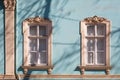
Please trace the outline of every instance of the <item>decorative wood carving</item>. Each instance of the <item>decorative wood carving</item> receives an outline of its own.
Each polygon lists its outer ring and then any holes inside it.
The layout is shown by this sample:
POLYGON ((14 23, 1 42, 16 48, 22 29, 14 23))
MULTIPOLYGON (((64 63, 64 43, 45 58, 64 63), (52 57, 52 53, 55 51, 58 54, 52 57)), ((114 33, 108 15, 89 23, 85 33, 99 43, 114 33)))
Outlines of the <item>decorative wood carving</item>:
POLYGON ((5 11, 6 10, 14 10, 15 8, 16 0, 4 0, 5 11))
POLYGON ((37 23, 46 22, 44 23, 48 22, 52 22, 50 20, 46 18, 42 18, 38 16, 34 18, 28 18, 24 20, 30 23, 37 23))
POLYGON ((27 74, 28 70, 29 69, 24 69, 24 74, 27 74))
POLYGON ((108 69, 110 68, 106 69, 106 75, 109 75, 110 73, 110 69, 108 69))
POLYGON ((84 21, 91 23, 96 23, 106 21, 108 20, 102 17, 94 16, 93 17, 89 17, 84 19, 84 21))
POLYGON ((48 70, 48 71, 49 76, 52 72, 52 69, 50 67, 48 70))
POLYGON ((81 75, 84 75, 85 69, 83 67, 81 70, 81 75))

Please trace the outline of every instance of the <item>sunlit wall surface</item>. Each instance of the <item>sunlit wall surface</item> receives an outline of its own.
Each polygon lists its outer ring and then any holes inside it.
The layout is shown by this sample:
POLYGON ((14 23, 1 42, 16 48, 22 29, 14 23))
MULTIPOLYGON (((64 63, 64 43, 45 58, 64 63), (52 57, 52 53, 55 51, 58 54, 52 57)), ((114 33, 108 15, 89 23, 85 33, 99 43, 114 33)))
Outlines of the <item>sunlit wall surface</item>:
MULTIPOLYGON (((16 73, 19 74, 23 74, 23 72, 21 68, 23 57, 22 59, 23 53, 23 46, 22 42, 23 37, 22 32, 22 22, 27 18, 39 16, 39 17, 43 17, 48 18, 52 20, 53 27, 53 31, 52 36, 53 34, 52 45, 52 63, 54 66, 52 73, 53 74, 80 74, 79 70, 77 70, 77 66, 81 65, 80 64, 80 39, 81 37, 79 33, 79 22, 82 20, 87 17, 91 17, 95 15, 106 18, 111 21, 111 34, 110 53, 110 63, 112 67, 110 74, 120 74, 120 27, 120 0, 17 0, 16 9, 16 73)), ((35 70, 37 71, 31 71, 28 73, 33 74, 47 74, 47 72, 45 71, 35 70)), ((88 74, 106 74, 102 71, 89 71, 85 73, 88 74)), ((0 27, 0 35, 2 35, 0 38, 1 41, 3 39, 3 28, 1 25, 0 27)), ((3 20, 3 11, 0 7, 0 19, 3 20)), ((0 60, 3 59, 3 50, 0 54, 2 58, 0 58, 0 60)), ((1 43, 0 41, 0 45, 3 45, 3 40, 1 43)), ((2 51, 3 47, 3 46, 1 46, 0 48, 2 51)), ((0 22, 2 25, 3 23, 3 21, 0 22)), ((3 60, 2 62, 1 64, 3 64, 3 60)), ((2 69, 1 66, 0 69, 2 69)))
POLYGON ((0 2, 0 74, 4 74, 4 9, 2 0, 0 2))

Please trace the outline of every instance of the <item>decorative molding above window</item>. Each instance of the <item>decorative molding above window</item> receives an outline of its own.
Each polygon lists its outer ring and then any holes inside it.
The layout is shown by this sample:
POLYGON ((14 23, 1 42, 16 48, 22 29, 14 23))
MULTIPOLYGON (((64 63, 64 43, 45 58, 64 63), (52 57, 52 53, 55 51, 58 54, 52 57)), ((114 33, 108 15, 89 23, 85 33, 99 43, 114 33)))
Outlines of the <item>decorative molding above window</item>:
POLYGON ((28 18, 24 20, 30 23, 50 23, 51 21, 50 20, 46 18, 42 18, 38 16, 34 18, 28 18))
POLYGON ((10 10, 11 11, 15 10, 16 0, 4 0, 5 11, 6 10, 10 10))
POLYGON ((93 17, 89 17, 84 19, 85 22, 94 23, 103 22, 104 21, 108 21, 108 20, 102 17, 94 16, 93 17))
POLYGON ((94 17, 89 17, 84 19, 84 20, 80 22, 80 26, 81 38, 81 64, 79 68, 80 68, 81 72, 81 74, 84 74, 85 70, 105 70, 107 75, 108 74, 109 74, 111 68, 110 63, 110 21, 102 17, 92 16, 94 17))

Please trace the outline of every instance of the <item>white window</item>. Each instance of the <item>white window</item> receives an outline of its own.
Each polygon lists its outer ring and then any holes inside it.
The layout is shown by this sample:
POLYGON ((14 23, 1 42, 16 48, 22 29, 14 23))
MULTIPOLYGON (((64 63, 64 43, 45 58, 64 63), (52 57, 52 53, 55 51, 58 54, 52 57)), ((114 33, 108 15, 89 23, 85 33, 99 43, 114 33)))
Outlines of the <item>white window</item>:
POLYGON ((48 72, 50 75, 52 66, 51 61, 51 46, 52 42, 51 38, 52 32, 52 22, 50 20, 42 18, 36 17, 35 18, 31 18, 27 19, 24 21, 23 22, 23 30, 24 42, 23 40, 24 45, 23 43, 24 48, 24 52, 23 56, 24 54, 23 66, 21 66, 25 69, 37 69, 48 70, 48 72))
POLYGON ((47 44, 48 40, 47 42, 48 38, 48 36, 47 31, 48 33, 46 26, 34 25, 36 26, 30 26, 29 29, 29 37, 28 35, 29 43, 29 55, 28 60, 29 60, 28 64, 31 65, 47 65, 47 51, 48 45, 47 47, 48 42, 47 44))
POLYGON ((109 74, 110 64, 110 48, 109 50, 110 46, 110 23, 107 19, 100 17, 95 16, 93 17, 86 18, 82 21, 81 21, 80 25, 81 33, 81 66, 80 66, 82 74, 84 74, 84 70, 106 70, 107 74, 109 74))
POLYGON ((87 47, 86 50, 86 54, 87 52, 86 56, 87 62, 86 60, 86 65, 105 65, 105 49, 106 51, 105 38, 106 38, 105 35, 106 31, 105 33, 105 24, 87 24, 86 27, 87 28, 85 34, 85 46, 87 47))

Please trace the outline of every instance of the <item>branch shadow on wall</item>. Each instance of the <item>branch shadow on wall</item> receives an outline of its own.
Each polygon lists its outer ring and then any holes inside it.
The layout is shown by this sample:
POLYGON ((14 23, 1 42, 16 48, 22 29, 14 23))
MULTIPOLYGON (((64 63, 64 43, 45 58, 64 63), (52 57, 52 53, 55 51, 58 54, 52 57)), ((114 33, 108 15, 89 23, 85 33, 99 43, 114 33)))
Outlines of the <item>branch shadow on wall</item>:
POLYGON ((115 74, 119 74, 120 72, 119 68, 120 70, 120 64, 119 66, 120 62, 119 60, 120 58, 120 53, 119 55, 120 51, 120 28, 115 26, 112 26, 112 27, 117 29, 113 30, 110 34, 111 34, 111 41, 112 45, 111 43, 111 47, 110 51, 111 49, 110 53, 111 52, 110 56, 111 54, 110 62, 111 60, 111 65, 112 69, 111 72, 115 74))
POLYGON ((46 7, 45 5, 46 8, 44 13, 44 17, 47 18, 49 18, 50 9, 51 5, 51 0, 46 0, 46 7))
MULTIPOLYGON (((50 14, 49 15, 51 6, 51 0, 46 0, 46 5, 37 9, 39 11, 34 11, 32 12, 32 8, 34 6, 38 3, 43 3, 41 2, 42 0, 39 1, 36 1, 32 3, 32 4, 27 7, 23 9, 21 9, 21 11, 25 11, 25 14, 21 16, 17 24, 18 26, 21 25, 21 21, 22 21, 26 18, 25 17, 29 16, 29 17, 33 15, 31 14, 35 14, 35 16, 40 16, 38 15, 42 14, 42 12, 44 12, 43 16, 45 17, 43 18, 49 18, 50 14), (29 12, 31 12, 33 13, 28 14, 28 12, 29 12), (45 8, 45 12, 44 10, 45 8)), ((75 55, 80 55, 78 54, 80 50, 79 48, 78 48, 80 44, 78 42, 80 41, 78 40, 74 43, 61 43, 63 42, 54 43, 54 42, 51 44, 56 45, 69 45, 71 50, 71 52, 64 50, 64 53, 70 53, 68 54, 64 54, 59 60, 54 63, 54 65, 60 64, 58 63, 62 60, 63 61, 70 58, 74 55, 76 56, 72 61, 67 64, 70 65, 74 62, 74 60, 78 60, 79 58, 80 57, 75 55)), ((60 14, 60 16, 52 16, 55 20, 54 24, 55 22, 55 24, 53 28, 56 33, 59 29, 58 27, 59 23, 59 20, 62 19, 66 19, 72 21, 77 21, 78 23, 78 20, 71 19, 67 18, 64 18, 69 15, 70 15, 71 12, 66 13, 68 14, 60 14)), ((23 46, 24 46, 22 42, 23 38, 22 40, 23 37, 22 36, 20 37, 19 35, 18 40, 18 42, 16 46, 17 46, 22 43, 22 49, 23 51, 23 46)), ((31 70, 28 72, 29 76, 27 74, 24 78, 24 80, 29 80, 30 78, 28 77, 32 74, 32 71, 31 70)), ((61 6, 61 9, 64 8, 64 7, 66 4, 68 0, 63 1, 64 5, 61 6)), ((20 36, 20 32, 22 32, 21 28, 20 27, 22 26, 20 26, 18 30, 17 30, 20 36)), ((19 73, 19 71, 23 71, 23 70, 20 66, 17 70, 19 73)), ((18 15, 21 15, 22 12, 19 12, 18 15)), ((22 55, 22 61, 23 59, 23 53, 22 55)), ((58 5, 59 2, 56 1, 58 5)), ((38 70, 36 71, 40 71, 42 70, 38 70)), ((20 60, 19 62, 21 63, 20 60)), ((54 32, 53 34, 55 34, 54 32)), ((23 64, 23 61, 22 62, 23 64)))
POLYGON ((3 0, 0 0, 0 9, 1 11, 4 7, 3 0))
MULTIPOLYGON (((46 0, 46 5, 42 7, 37 9, 39 11, 36 11, 30 14, 29 15, 30 16, 35 13, 35 16, 40 16, 38 15, 42 14, 43 11, 45 13, 43 14, 44 18, 49 18, 50 7, 51 5, 51 0, 46 0), (41 10, 41 11, 40 12, 40 10, 41 10), (44 11, 44 10, 45 10, 46 11, 44 11)), ((23 15, 22 16, 20 20, 21 21, 23 21, 23 19, 27 16, 28 16, 28 11, 31 12, 33 11, 31 11, 32 7, 33 7, 38 3, 40 3, 41 5, 42 1, 43 0, 38 0, 40 1, 36 1, 32 3, 32 4, 27 7, 23 9, 22 10, 22 11, 26 11, 27 9, 27 12, 23 15)), ((32 71, 47 71, 45 70, 28 70, 27 75, 26 73, 23 79, 24 80, 29 80, 30 79, 29 76, 31 75, 32 71)), ((24 49, 23 48, 24 44, 23 46, 23 42, 22 39, 23 41, 22 37, 18 37, 18 44, 15 46, 17 46, 22 43, 22 54, 24 49)), ((23 68, 21 66, 16 70, 18 71, 22 71, 24 74, 23 68)), ((23 53, 22 56, 22 64, 24 62, 23 59, 23 53)), ((19 22, 18 21, 17 25, 21 25, 21 23, 19 22)), ((21 32, 22 32, 22 29, 19 29, 19 32, 21 32), (21 30, 21 31, 20 31, 20 30, 21 30)), ((18 16, 20 13, 22 12, 18 13, 18 16)), ((23 28, 21 26, 19 27, 23 28)), ((21 34, 17 34, 19 35, 21 34)), ((17 65, 16 64, 16 66, 17 66, 17 65)))
MULTIPOLYGON (((54 64, 54 65, 58 65, 60 63, 58 62, 65 61, 66 61, 66 59, 70 58, 76 55, 78 55, 78 54, 80 50, 81 49, 75 48, 80 46, 80 44, 76 43, 80 41, 79 40, 75 40, 77 41, 74 43, 68 43, 56 42, 58 43, 53 42, 53 45, 70 45, 71 52, 64 50, 64 55, 61 56, 54 64), (68 53, 70 54, 65 54, 68 53)), ((50 12, 51 0, 46 0, 46 6, 39 8, 37 9, 40 10, 40 9, 42 10, 38 12, 36 11, 35 11, 32 13, 28 15, 28 12, 33 12, 31 10, 32 6, 34 6, 37 2, 38 4, 38 1, 35 2, 31 5, 27 7, 26 8, 21 10, 21 11, 25 11, 27 12, 23 15, 22 16, 20 20, 21 22, 26 16, 30 16, 35 13, 36 17, 37 16, 40 14, 42 14, 44 8, 45 8, 44 15, 45 18, 49 18, 50 14, 49 15, 50 12)), ((56 26, 58 26, 59 20, 62 19, 72 20, 73 19, 65 18, 66 15, 64 15, 60 14, 59 16, 53 15, 52 18, 53 16, 55 20, 54 24, 55 23, 55 27, 54 28, 55 30, 53 31, 57 31, 55 33, 60 29, 57 27, 56 26)), ((77 59, 81 56, 79 56, 75 57, 72 61, 71 60, 68 64, 69 67, 73 62, 74 64, 74 61, 79 60, 77 59)), ((115 30, 117 31, 112 32, 112 36, 118 32, 120 32, 120 30, 115 30)), ((114 58, 118 55, 119 51, 117 52, 116 50, 116 55, 115 53, 112 57, 114 58)), ((120 47, 119 45, 115 46, 114 45, 110 46, 115 48, 115 49, 120 47)), ((116 64, 116 63, 115 62, 118 62, 120 61, 115 61, 114 64, 113 62, 112 64, 113 68, 116 64)), ((21 44, 21 40, 19 37, 18 44, 21 44)), ((57 66, 57 70, 60 70, 62 68, 58 67, 57 66)), ((19 68, 18 71, 21 71, 23 69, 19 68)), ((31 71, 28 73, 30 74, 33 72, 31 71)), ((17 24, 20 25, 21 25, 21 23, 17 24)), ((63 7, 64 6, 60 7, 63 8, 63 7)), ((20 14, 19 12, 18 16, 20 14)), ((39 1, 39 3, 40 2, 42 1, 39 1)), ((119 38, 120 40, 120 35, 119 38)), ((74 69, 77 70, 79 69, 74 69)), ((27 79, 29 80, 29 78, 27 79)))
POLYGON ((4 7, 3 0, 0 0, 0 66, 1 64, 0 69, 0 74, 4 74, 5 72, 5 46, 4 39, 5 41, 4 36, 5 36, 4 31, 5 30, 4 27, 4 7))
POLYGON ((62 56, 58 56, 60 57, 55 61, 53 65, 57 67, 55 68, 58 72, 58 73, 62 71, 63 71, 64 74, 65 70, 67 73, 67 71, 71 73, 73 72, 71 71, 79 71, 79 69, 77 69, 77 66, 79 66, 80 60, 80 42, 79 44, 80 40, 78 39, 73 43, 69 43, 57 42, 53 42, 53 45, 58 46, 69 46, 66 48, 64 48, 62 56), (63 66, 56 66, 58 65, 65 65, 63 66))

